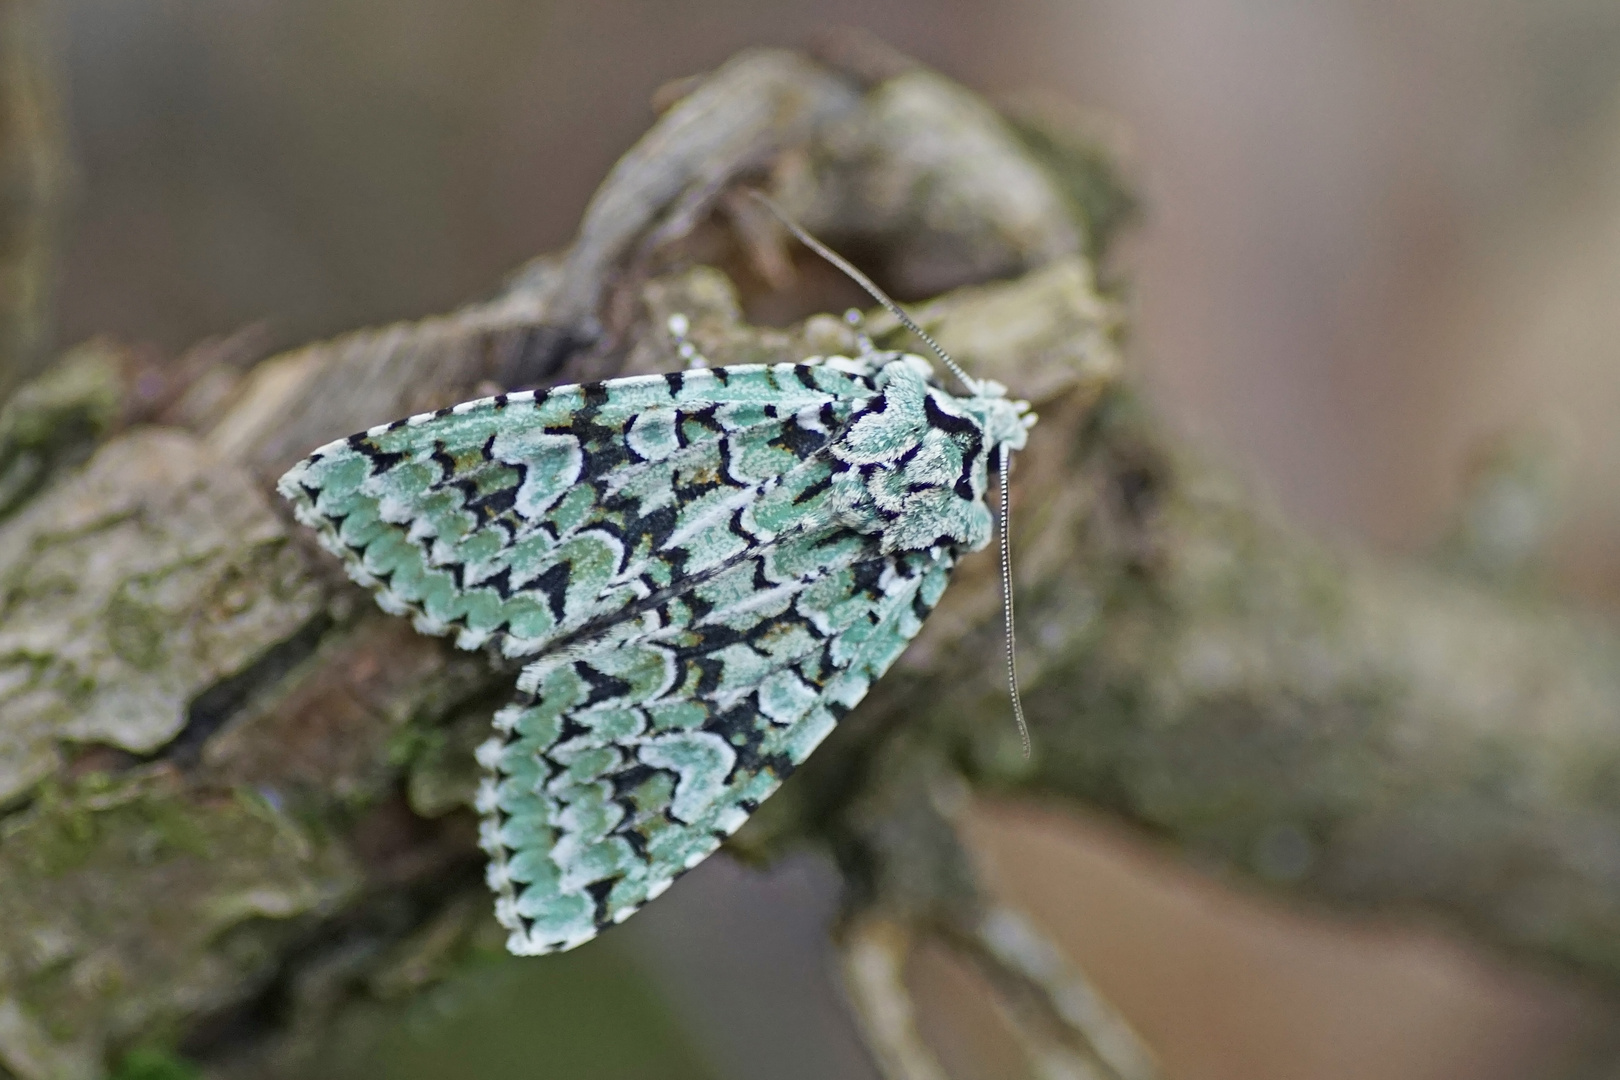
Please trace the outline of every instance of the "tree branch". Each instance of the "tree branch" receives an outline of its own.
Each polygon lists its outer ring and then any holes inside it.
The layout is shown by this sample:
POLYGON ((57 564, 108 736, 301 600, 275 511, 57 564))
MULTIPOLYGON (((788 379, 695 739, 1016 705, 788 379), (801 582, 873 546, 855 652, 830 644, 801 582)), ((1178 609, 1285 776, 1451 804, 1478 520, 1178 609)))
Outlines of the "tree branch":
POLYGON ((1017 911, 1004 906, 991 909, 973 925, 960 928, 950 936, 958 949, 972 959, 1014 1008, 1022 1040, 1042 1077, 1096 1077, 1100 1080, 1155 1080, 1161 1075, 1139 1036, 1077 969, 1063 957, 1062 951, 1017 911))
MULTIPOLYGON (((30 460, 0 531, 0 1067, 19 1077, 87 1076, 127 1046, 168 1039, 222 1076, 313 1059, 331 1022, 404 969, 418 988, 458 955, 455 946, 411 951, 451 911, 486 910, 470 812, 476 746, 511 676, 379 612, 291 522, 268 490, 281 469, 329 438, 500 388, 682 367, 664 328, 677 311, 711 364, 784 360, 854 348, 847 323, 822 315, 780 330, 750 326, 742 313, 756 303, 835 311, 851 294, 729 210, 728 189, 756 181, 831 242, 857 251, 902 296, 956 289, 913 310, 966 366, 1035 401, 1043 417, 1015 471, 1014 539, 1025 693, 1037 749, 1023 760, 993 656, 1000 635, 994 559, 968 559, 911 650, 798 775, 733 840, 734 853, 764 857, 804 841, 827 843, 846 869, 851 989, 894 1076, 929 1074, 897 995, 903 952, 887 934, 951 936, 1009 993, 1027 1046, 1124 1077, 1151 1076, 1145 1057, 1063 961, 984 906, 939 799, 970 788, 1108 807, 1239 876, 1344 908, 1397 906, 1447 916, 1476 935, 1620 984, 1619 657, 1612 629, 1555 606, 1427 570, 1336 554, 1280 524, 1151 420, 1118 359, 1119 314, 1088 262, 1125 204, 1104 158, 1077 133, 1035 114, 1010 127, 966 91, 890 55, 842 67, 789 53, 745 52, 680 95, 597 193, 571 252, 524 267, 500 296, 443 317, 353 334, 244 367, 242 346, 196 353, 157 401, 133 393, 135 362, 111 347, 47 375, 0 420, 0 463, 30 460), (789 267, 799 276, 793 296, 766 295, 762 282, 789 267)), ((885 342, 905 340, 877 315, 868 327, 885 342)))
POLYGON ((915 1009, 904 977, 911 946, 908 930, 902 925, 876 918, 853 919, 844 932, 840 953, 844 984, 868 1045, 884 1075, 892 1080, 948 1080, 948 1074, 934 1056, 916 1026, 915 1009))

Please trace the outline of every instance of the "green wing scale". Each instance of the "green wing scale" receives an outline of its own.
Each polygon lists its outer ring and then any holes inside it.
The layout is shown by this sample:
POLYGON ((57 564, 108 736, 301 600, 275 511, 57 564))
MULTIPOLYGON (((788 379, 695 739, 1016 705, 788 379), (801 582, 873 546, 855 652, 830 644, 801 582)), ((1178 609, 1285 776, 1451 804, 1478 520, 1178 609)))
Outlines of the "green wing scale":
POLYGON ((627 917, 714 850, 800 764, 899 656, 943 591, 956 556, 989 542, 988 469, 1000 448, 1019 449, 1032 417, 991 383, 955 396, 932 382, 929 364, 914 355, 868 352, 859 357, 709 369, 504 395, 398 421, 322 447, 280 480, 298 516, 389 611, 412 616, 418 629, 524 661, 514 702, 496 715, 496 734, 478 753, 488 775, 478 797, 491 886, 514 953, 570 949, 627 917))

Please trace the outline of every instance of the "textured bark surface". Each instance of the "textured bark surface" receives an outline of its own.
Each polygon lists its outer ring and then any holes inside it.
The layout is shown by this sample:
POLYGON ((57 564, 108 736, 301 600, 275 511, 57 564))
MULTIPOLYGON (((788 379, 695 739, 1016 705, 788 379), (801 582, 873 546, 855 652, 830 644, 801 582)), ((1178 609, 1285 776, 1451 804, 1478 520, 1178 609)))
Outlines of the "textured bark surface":
MULTIPOLYGON (((1038 114, 1004 119, 961 88, 873 47, 851 44, 820 58, 754 51, 671 91, 665 113, 603 183, 570 250, 523 267, 500 296, 446 316, 358 333, 260 361, 253 335, 204 345, 158 372, 108 344, 73 351, 0 410, 0 1076, 95 1077, 127 1046, 167 1041, 221 1077, 295 1074, 346 1010, 406 997, 440 977, 490 924, 471 812, 473 755, 512 675, 383 614, 298 529, 270 492, 278 472, 318 444, 380 422, 506 388, 681 367, 663 327, 679 311, 712 364, 791 359, 853 346, 843 320, 815 315, 780 330, 749 325, 744 309, 801 315, 858 301, 846 283, 794 252, 737 188, 757 184, 904 298, 943 294, 912 309, 966 367, 1035 402, 1042 418, 1015 470, 1014 531, 1022 674, 1036 754, 1023 760, 1001 677, 998 579, 990 552, 967 561, 917 641, 861 708, 732 842, 734 853, 761 859, 807 839, 831 844, 849 885, 845 970, 878 1054, 896 1075, 932 1075, 892 979, 914 934, 933 934, 982 967, 1007 998, 1042 1075, 1151 1076, 1139 1046, 1016 915, 986 905, 951 823, 971 789, 1104 806, 1171 839, 1206 865, 1338 906, 1434 912, 1484 940, 1620 985, 1620 639, 1594 620, 1432 568, 1385 565, 1332 552, 1288 529, 1169 437, 1143 410, 1119 361, 1120 307, 1097 288, 1094 264, 1128 203, 1102 154, 1080 134, 1038 114)), ((867 328, 898 345, 892 321, 874 315, 867 328)))

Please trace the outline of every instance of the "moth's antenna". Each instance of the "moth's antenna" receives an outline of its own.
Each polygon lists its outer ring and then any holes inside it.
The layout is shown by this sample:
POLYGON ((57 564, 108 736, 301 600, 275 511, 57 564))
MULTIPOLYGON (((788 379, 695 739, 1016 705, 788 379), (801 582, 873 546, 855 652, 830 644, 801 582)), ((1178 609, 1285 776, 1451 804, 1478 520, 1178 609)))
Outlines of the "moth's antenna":
POLYGON ((1022 743, 1023 755, 1027 761, 1031 754, 1031 741, 1021 700, 1016 671, 1014 619, 1009 530, 1010 510, 1010 488, 1009 481, 1011 450, 1004 442, 999 448, 999 462, 1001 509, 999 524, 1000 556, 1005 623, 1006 662, 1009 691, 1022 743))
MULTIPOLYGON (((845 274, 874 298, 932 350, 970 392, 976 396, 982 393, 979 382, 967 374, 932 337, 920 328, 895 301, 890 298, 865 274, 802 228, 773 201, 757 190, 748 190, 748 194, 764 206, 802 243, 845 274)), ((999 526, 1001 574, 1006 630, 1006 661, 1009 690, 1025 759, 1031 756, 1031 740, 1021 700, 1016 673, 1014 621, 1009 532, 1010 494, 1009 476, 1011 457, 1010 449, 1004 442, 999 448, 1001 511, 999 526)))
POLYGON ((750 189, 747 193, 763 205, 802 243, 845 274, 874 298, 929 347, 975 397, 981 393, 980 384, 966 373, 942 348, 934 339, 920 328, 895 301, 890 298, 865 274, 803 229, 772 200, 759 191, 750 189))

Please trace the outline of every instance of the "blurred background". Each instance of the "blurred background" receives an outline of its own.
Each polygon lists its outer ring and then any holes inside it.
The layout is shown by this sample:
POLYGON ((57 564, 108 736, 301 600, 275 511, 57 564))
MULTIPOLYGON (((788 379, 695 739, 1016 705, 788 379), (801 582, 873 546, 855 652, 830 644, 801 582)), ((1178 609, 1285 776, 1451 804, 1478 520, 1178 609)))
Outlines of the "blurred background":
MULTIPOLYGON (((843 0, 591 0, 59 0, 47 5, 77 172, 63 240, 56 343, 107 332, 166 352, 261 321, 286 346, 367 323, 431 314, 487 294, 524 258, 566 244, 595 183, 652 119, 652 92, 752 44, 803 45, 829 26, 858 26, 991 97, 1042 89, 1106 116, 1142 189, 1146 214, 1116 256, 1136 315, 1130 351, 1162 410, 1303 525, 1339 544, 1423 556, 1443 535, 1471 465, 1499 445, 1532 446, 1562 491, 1553 540, 1556 586, 1573 602, 1611 613, 1620 603, 1620 12, 1613 0, 905 0, 881 5, 843 0)), ((1582 989, 1474 950, 1439 928, 1290 911, 1203 878, 1119 828, 1042 808, 983 806, 974 827, 1002 888, 1036 913, 1158 1049, 1177 1080, 1556 1076, 1606 1014, 1582 989)), ((840 1002, 824 933, 838 903, 832 870, 806 855, 763 874, 715 858, 623 929, 562 959, 487 963, 415 1005, 395 1036, 356 1051, 356 1074, 407 1078, 872 1077, 840 1002)), ((997 1023, 965 973, 927 957, 916 974, 930 1032, 961 1078, 1007 1075, 997 1023)))

